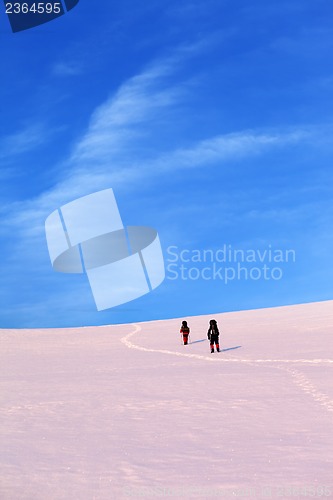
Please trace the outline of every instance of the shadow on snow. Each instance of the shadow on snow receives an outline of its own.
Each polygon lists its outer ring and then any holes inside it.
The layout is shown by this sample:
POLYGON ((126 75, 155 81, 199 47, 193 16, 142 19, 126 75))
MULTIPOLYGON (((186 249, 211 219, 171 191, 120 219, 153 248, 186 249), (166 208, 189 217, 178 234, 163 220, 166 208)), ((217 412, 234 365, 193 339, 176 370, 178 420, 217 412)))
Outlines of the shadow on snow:
MULTIPOLYGON (((230 350, 234 350, 243 347, 241 346, 234 346, 236 347, 224 348, 226 349, 221 349, 220 352, 225 352, 230 350)), ((193 344, 206 341, 207 340, 209 339, 206 338, 204 339, 197 340, 195 341, 191 341, 190 344, 193 344)))
POLYGON ((222 348, 220 352, 224 352, 226 351, 233 350, 243 347, 241 346, 236 346, 234 347, 223 349, 222 348))

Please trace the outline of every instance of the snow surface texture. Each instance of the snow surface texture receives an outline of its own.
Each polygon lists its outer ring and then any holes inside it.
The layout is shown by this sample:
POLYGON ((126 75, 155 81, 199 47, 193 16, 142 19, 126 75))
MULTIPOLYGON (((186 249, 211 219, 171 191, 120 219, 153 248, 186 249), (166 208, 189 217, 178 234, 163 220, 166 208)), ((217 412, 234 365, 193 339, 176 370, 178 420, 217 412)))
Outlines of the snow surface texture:
POLYGON ((174 320, 91 328, 35 330, 1 330, 1 407, 0 500, 79 500, 137 498, 233 498, 237 497, 276 498, 333 497, 333 301, 287 307, 187 318, 191 331, 191 344, 182 346, 179 331, 181 320, 174 320), (222 352, 211 354, 206 336, 209 320, 213 317, 219 321, 222 352))

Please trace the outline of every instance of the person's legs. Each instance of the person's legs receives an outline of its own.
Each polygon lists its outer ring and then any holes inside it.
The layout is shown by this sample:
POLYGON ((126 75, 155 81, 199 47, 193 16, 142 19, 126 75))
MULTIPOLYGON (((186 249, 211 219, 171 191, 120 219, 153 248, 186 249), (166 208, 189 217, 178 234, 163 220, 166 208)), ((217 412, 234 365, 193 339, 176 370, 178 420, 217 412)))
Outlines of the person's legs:
POLYGON ((214 352, 214 344, 216 345, 216 349, 218 353, 220 351, 219 346, 219 340, 218 336, 212 334, 210 343, 211 351, 212 352, 214 352))

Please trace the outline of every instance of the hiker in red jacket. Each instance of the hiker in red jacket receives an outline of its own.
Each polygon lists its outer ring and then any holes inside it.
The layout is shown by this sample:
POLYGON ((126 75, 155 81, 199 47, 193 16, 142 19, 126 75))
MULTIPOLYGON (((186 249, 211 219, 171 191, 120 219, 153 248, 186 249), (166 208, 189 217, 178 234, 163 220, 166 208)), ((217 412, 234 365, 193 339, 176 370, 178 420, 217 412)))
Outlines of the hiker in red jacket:
POLYGON ((188 338, 190 333, 190 329, 187 324, 187 321, 182 321, 182 325, 180 331, 183 337, 183 341, 184 345, 187 345, 188 343, 188 338))

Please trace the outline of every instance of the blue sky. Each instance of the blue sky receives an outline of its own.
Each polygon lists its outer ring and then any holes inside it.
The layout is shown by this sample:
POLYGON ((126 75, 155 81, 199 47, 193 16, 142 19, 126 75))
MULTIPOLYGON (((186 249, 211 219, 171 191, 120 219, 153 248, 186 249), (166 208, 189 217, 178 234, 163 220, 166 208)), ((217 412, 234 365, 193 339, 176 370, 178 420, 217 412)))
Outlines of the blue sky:
MULTIPOLYGON (((140 321, 332 299, 332 180, 333 127, 332 112, 333 80, 332 50, 333 46, 332 9, 330 2, 305 0, 236 2, 222 0, 123 2, 82 0, 71 12, 43 26, 13 34, 2 8, 0 20, 1 49, 0 208, 1 267, 0 328, 75 326, 140 321), (296 261, 278 264, 284 275, 279 279, 236 279, 226 284, 219 279, 171 279, 167 269, 167 280, 152 293, 116 308, 97 313, 86 277, 54 273, 49 259, 44 232, 45 218, 58 207, 81 196, 112 186, 125 224, 151 226, 158 230, 167 265, 170 246, 189 251, 217 250, 226 245, 245 250, 294 249, 296 261)), ((201 272, 204 263, 189 263, 201 272)))

